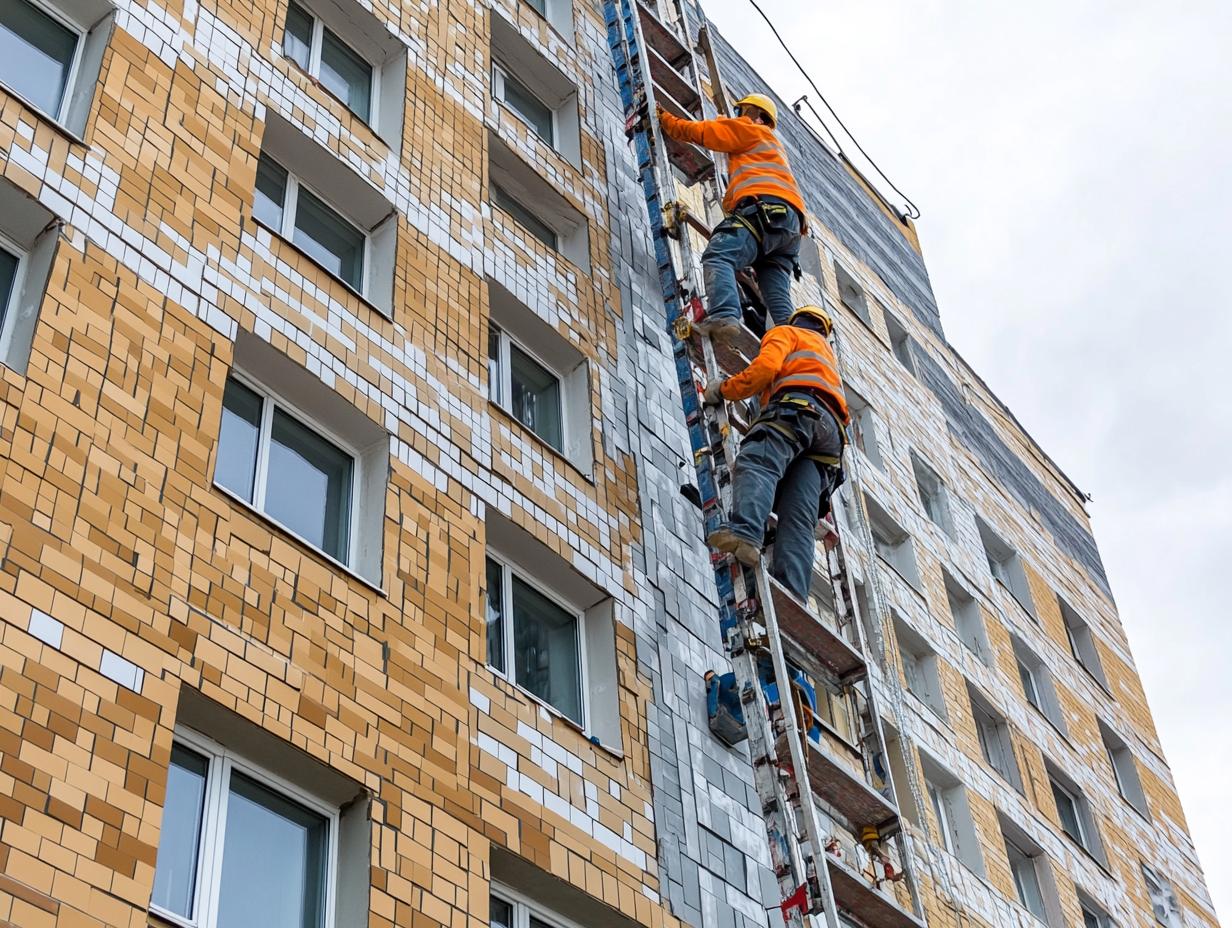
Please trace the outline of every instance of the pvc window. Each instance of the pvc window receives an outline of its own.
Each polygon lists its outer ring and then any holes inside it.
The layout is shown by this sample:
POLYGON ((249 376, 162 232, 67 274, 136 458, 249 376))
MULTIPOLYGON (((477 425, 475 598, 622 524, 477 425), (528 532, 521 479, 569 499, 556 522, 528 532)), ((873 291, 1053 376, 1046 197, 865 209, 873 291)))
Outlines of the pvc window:
POLYGON ((866 494, 865 504, 876 554, 884 561, 912 587, 918 590, 921 585, 911 537, 902 527, 898 525, 886 511, 866 494))
POLYGON ((1159 873, 1144 863, 1140 865, 1155 921, 1165 928, 1181 928, 1182 922, 1181 909, 1171 883, 1159 873))
POLYGON ((947 716, 939 670, 939 660, 935 652, 924 638, 904 621, 900 615, 894 613, 894 628, 907 689, 944 720, 947 716))
POLYGON ((943 578, 948 606, 956 632, 964 645, 983 663, 988 666, 992 666, 992 653, 979 605, 971 594, 947 571, 943 567, 943 578))
POLYGON ((1005 843, 1010 868, 1019 902, 1035 917, 1047 923, 1047 914, 1038 869, 1038 855, 1031 854, 1006 837, 1005 843))
POLYGON ((354 561, 357 482, 355 455, 256 386, 232 375, 226 383, 214 483, 274 520, 297 537, 348 567, 354 561))
POLYGON ((1058 595, 1058 601, 1072 655, 1078 664, 1106 691, 1108 686, 1102 667, 1094 637, 1088 624, 1063 598, 1058 595))
POLYGON ((561 379, 518 344, 502 329, 494 325, 489 329, 489 398, 554 448, 564 452, 565 417, 561 379))
POLYGON ((885 321, 893 355, 906 370, 914 376, 917 375, 917 371, 913 353, 911 336, 895 316, 883 307, 883 317, 885 321))
POLYGON ((1039 657, 1023 642, 1016 635, 1010 635, 1024 697, 1035 708, 1063 735, 1067 732, 1064 718, 1051 676, 1039 657))
POLYGON ((177 731, 170 762, 151 904, 153 912, 176 925, 199 928, 244 924, 281 928, 333 928, 338 857, 339 809, 327 805, 194 732, 177 731))
POLYGON ((506 562, 489 556, 486 562, 486 590, 487 662, 493 669, 583 728, 586 724, 582 614, 561 604, 554 597, 506 562))
POLYGON ((489 899, 489 928, 579 928, 575 924, 525 896, 503 885, 493 882, 489 899))
POLYGON ((985 553, 990 572, 994 579, 1009 591, 1015 600, 1034 620, 1038 621, 1025 572, 1018 553, 998 536, 996 532, 982 519, 977 517, 977 526, 985 553))
POLYGON ((369 236, 316 194, 300 183, 299 179, 263 151, 258 162, 253 212, 255 218, 295 245, 329 273, 363 296, 367 290, 369 236))
POLYGON ((523 83, 498 62, 493 65, 493 95, 525 122, 548 145, 555 147, 557 139, 556 114, 553 108, 541 100, 523 83))
POLYGON ((318 18, 293 1, 289 6, 283 43, 284 53, 364 121, 371 124, 376 124, 376 108, 379 97, 379 71, 331 30, 318 18))
POLYGON ((876 436, 875 415, 869 403, 857 392, 845 385, 844 389, 851 418, 848 428, 852 443, 863 452, 870 462, 879 469, 885 469, 876 436))
POLYGON ((1143 816, 1149 818, 1149 809, 1133 754, 1127 743, 1100 720, 1099 725, 1101 736, 1120 795, 1143 816))
POLYGON ((1080 888, 1077 892, 1082 918, 1082 928, 1114 928, 1114 924, 1108 913, 1085 893, 1080 888))
POLYGON ((983 859, 975 829, 965 789, 957 777, 937 763, 930 755, 920 751, 920 758, 926 790, 945 850, 956 857, 973 872, 982 877, 985 873, 983 859))
POLYGON ((863 289, 852 275, 836 261, 834 267, 836 275, 840 301, 842 305, 868 325, 872 325, 871 316, 867 298, 863 289))
POLYGON ((1080 805, 1083 801, 1079 796, 1050 776, 1050 784, 1062 829, 1070 838, 1084 848, 1088 847, 1089 839, 1084 825, 1083 816, 1080 810, 1080 805))
POLYGON ((968 681, 967 689, 982 755, 989 766, 1019 792, 1023 790, 1021 776, 1017 763, 1008 722, 985 697, 968 681))
POLYGON ((21 275, 24 263, 25 253, 5 237, 0 236, 0 332, 2 332, 11 305, 15 303, 16 295, 21 289, 21 275))
POLYGON ((41 112, 58 122, 63 120, 69 99, 69 91, 76 73, 84 30, 61 16, 49 7, 24 0, 10 0, 0 6, 0 83, 41 112))
POLYGON ((546 18, 548 10, 547 0, 524 0, 525 3, 534 10, 546 18))
POLYGON ((935 524, 947 535, 953 535, 953 528, 945 486, 938 474, 912 450, 910 456, 919 498, 926 515, 935 524))
POLYGON ((491 187, 493 203, 502 210, 512 216, 514 220, 550 249, 558 251, 559 237, 555 230, 501 186, 493 182, 491 187))

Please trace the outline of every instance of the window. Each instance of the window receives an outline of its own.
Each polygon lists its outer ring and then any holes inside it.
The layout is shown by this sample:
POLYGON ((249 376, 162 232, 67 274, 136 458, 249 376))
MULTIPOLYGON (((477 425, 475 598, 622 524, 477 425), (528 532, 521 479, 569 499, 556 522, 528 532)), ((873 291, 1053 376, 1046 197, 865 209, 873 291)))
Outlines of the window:
POLYGON ((944 720, 947 716, 939 670, 939 661, 935 652, 924 638, 895 613, 894 618, 895 635, 898 645, 907 689, 944 720))
POLYGON ((940 476, 913 451, 910 455, 919 497, 923 508, 928 518, 948 535, 952 535, 953 530, 945 488, 940 476))
POLYGON ((253 213, 255 218, 292 242, 327 271, 361 294, 365 291, 367 235, 315 194, 301 185, 297 179, 263 151, 258 164, 253 213))
POLYGON ((983 519, 977 517, 977 525, 991 574, 995 580, 1008 589, 1014 598, 1034 620, 1035 612, 1027 579, 1019 556, 1010 546, 999 537, 983 519))
POLYGON ((489 665, 579 725, 584 725, 579 632, 579 614, 562 606, 504 564, 489 557, 487 561, 487 601, 486 612, 489 665))
POLYGON ((1008 723, 987 698, 968 681, 967 689, 982 755, 989 766, 1019 792, 1023 790, 1020 772, 1017 764, 1008 723))
POLYGON ((911 539, 907 532, 898 525, 881 506, 865 493, 865 504, 868 514, 873 541, 877 555, 894 569, 909 585, 918 590, 921 585, 911 539))
POLYGON ((512 216, 516 221, 542 243, 552 250, 558 250, 559 238, 554 229, 538 217, 497 183, 492 184, 492 198, 495 205, 512 216))
POLYGON ((259 925, 271 928, 328 928, 335 923, 334 881, 338 866, 339 809, 321 802, 192 731, 179 729, 172 749, 151 904, 154 911, 178 924, 198 926, 259 925))
POLYGON ((1056 888, 1047 857, 1042 848, 1016 823, 998 811, 997 816, 1006 850, 1013 884, 1018 901, 1025 909, 1042 922, 1050 926, 1059 926, 1064 924, 1056 888))
POLYGON ((1112 920, 1106 911, 1088 895, 1076 886, 1076 890, 1082 916, 1082 928, 1114 928, 1112 920))
POLYGON ((916 366, 912 351, 912 340, 907 331, 895 316, 883 308, 883 317, 885 321, 893 355, 911 375, 916 375, 916 366))
POLYGON ((977 602, 953 576, 943 568, 943 579, 949 609, 956 632, 964 645, 982 662, 988 666, 992 666, 992 654, 980 608, 977 602))
POLYGON ((83 133, 98 79, 103 56, 114 20, 114 7, 105 0, 62 0, 53 4, 34 0, 8 0, 0 6, 0 85, 52 120, 75 134, 83 133))
POLYGON ((1149 818, 1149 809, 1132 752, 1127 743, 1101 720, 1098 721, 1101 736, 1118 789, 1122 797, 1142 815, 1149 818))
POLYGON ((26 372, 38 316, 47 290, 51 266, 60 236, 60 219, 11 182, 0 178, 0 363, 19 373, 26 372))
POLYGON ((536 134, 551 147, 556 145, 555 113, 552 108, 542 101, 520 81, 497 63, 493 67, 493 93, 495 97, 525 121, 536 134))
POLYGON ((540 49, 527 40, 517 28, 498 14, 491 17, 491 56, 493 64, 492 89, 494 99, 523 123, 546 144, 554 149, 575 167, 581 167, 577 87, 540 49))
POLYGON ((965 790, 960 781, 925 752, 920 750, 920 759, 926 790, 943 848, 980 876, 984 876, 984 865, 965 790))
POLYGON ((528 5, 542 16, 546 17, 547 13, 547 0, 524 0, 528 5))
POLYGON ((1108 686, 1102 667, 1094 638, 1089 626, 1077 612, 1062 598, 1058 595, 1057 599, 1065 626, 1071 652, 1080 666, 1106 690, 1108 686))
POLYGON ((885 469, 876 436, 875 415, 867 401, 849 386, 845 384, 844 389, 851 418, 848 428, 852 443, 861 450, 872 464, 879 469, 885 469))
POLYGON ((1011 639, 1020 681, 1024 695, 1028 702, 1042 714, 1064 735, 1067 730, 1063 715, 1051 676, 1039 657, 1023 642, 1016 635, 1011 635, 1011 639))
POLYGON ((517 154, 493 131, 488 132, 489 155, 489 192, 491 203, 514 220, 518 225, 550 250, 558 253, 585 273, 589 271, 589 239, 586 218, 574 204, 517 154))
POLYGON ((362 120, 369 122, 373 113, 373 102, 377 95, 375 85, 377 74, 373 66, 316 17, 294 2, 289 5, 283 44, 284 53, 343 103, 362 120))
POLYGON ((1060 823, 1063 831, 1073 840, 1086 849, 1089 839, 1084 829, 1083 818, 1079 809, 1080 798, 1050 776, 1050 783, 1060 823))
POLYGON ((593 467, 592 422, 589 371, 585 356, 552 326, 495 280, 488 280, 490 316, 488 347, 489 398, 563 455, 583 473, 589 474, 593 467))
POLYGON ((355 409, 344 404, 324 383, 250 334, 242 333, 236 348, 237 371, 229 377, 225 386, 214 483, 236 498, 270 518, 298 538, 375 583, 380 579, 380 538, 388 464, 388 438, 385 432, 355 409), (270 386, 265 386, 246 372, 259 369, 270 386), (280 397, 293 394, 301 402, 294 408, 280 397))
POLYGON ((607 746, 620 745, 620 723, 616 669, 614 614, 612 601, 534 537, 490 510, 487 521, 488 554, 485 566, 486 661, 493 670, 607 746))
POLYGON ((1045 758, 1045 765, 1061 827, 1067 836, 1103 865, 1107 865, 1099 829, 1090 802, 1075 782, 1053 763, 1045 758))
POLYGON ((1149 899, 1156 922, 1166 928, 1181 928, 1181 909, 1172 886, 1163 876, 1143 862, 1141 868, 1149 899))
POLYGON ((871 327, 872 323, 868 302, 863 289, 849 272, 836 261, 834 265, 837 281, 840 303, 871 327))

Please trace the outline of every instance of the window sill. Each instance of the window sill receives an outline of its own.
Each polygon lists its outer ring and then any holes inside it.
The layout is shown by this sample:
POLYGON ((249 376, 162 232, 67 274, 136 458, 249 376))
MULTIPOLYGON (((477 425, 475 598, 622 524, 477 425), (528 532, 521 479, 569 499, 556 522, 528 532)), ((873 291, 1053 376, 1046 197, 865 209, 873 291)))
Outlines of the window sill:
POLYGON ((547 26, 549 30, 555 34, 564 42, 572 48, 575 44, 573 38, 560 32, 544 13, 542 13, 528 2, 523 1, 518 4, 521 8, 528 9, 537 19, 547 26))
POLYGON ((1095 865, 1107 876, 1112 879, 1116 879, 1107 866, 1107 865, 1098 858, 1087 848, 1076 840, 1061 828, 1061 833, 1072 847, 1078 850, 1082 855, 1095 865))
POLYGON ((372 591, 384 598, 388 598, 388 593, 377 583, 363 576, 284 525, 273 517, 255 507, 232 491, 214 481, 213 488, 241 507, 296 543, 313 555, 323 560, 330 566, 340 570, 372 591))
MULTIPOLYGON (((512 215, 489 199, 489 208, 495 213, 500 213, 502 225, 509 230, 515 230, 524 236, 528 243, 533 242, 532 248, 542 251, 545 257, 564 266, 562 270, 570 270, 580 279, 590 276, 590 264, 589 253, 587 257, 587 264, 585 268, 572 258, 568 257, 558 246, 550 246, 538 238, 512 215)), ((583 225, 589 227, 590 222, 585 213, 581 213, 583 218, 578 227, 568 234, 556 233, 558 240, 567 238, 583 225)), ((587 232, 587 240, 589 248, 589 232, 587 232)))
POLYGON ((505 684, 509 693, 529 705, 537 706, 545 710, 556 720, 577 732, 592 746, 600 749, 618 761, 624 761, 624 753, 620 748, 608 745, 590 733, 581 725, 548 702, 513 681, 490 664, 485 664, 486 669, 492 673, 498 682, 505 684))
MULTIPOLYGON (((47 113, 7 85, 0 83, 0 90, 18 102, 28 111, 43 124, 72 143, 84 147, 88 147, 84 137, 71 130, 58 119, 47 113)), ((67 96, 70 90, 66 88, 65 92, 67 96)))
POLYGON ((1040 626, 1040 619, 1034 611, 1032 607, 1025 604, 1011 588, 998 578, 994 577, 995 582, 1010 598, 1031 620, 1035 625, 1040 626))
POLYGON ((918 583, 913 582, 899 571, 894 565, 879 554, 875 554, 876 558, 879 563, 885 567, 908 587, 920 600, 927 604, 926 598, 918 583))
POLYGON ((1031 707, 1038 716, 1043 719, 1064 742, 1071 747, 1073 746, 1067 731, 1063 730, 1060 726, 1041 709, 1033 703, 1027 700, 1027 704, 1031 707))
POLYGON ((1082 662, 1075 658, 1075 662, 1084 672, 1089 679, 1110 699, 1115 701, 1115 697, 1112 693, 1107 683, 1101 680, 1082 662))
POLYGON ((578 465, 563 452, 552 445, 519 420, 511 413, 497 402, 489 399, 488 403, 490 408, 496 410, 501 414, 501 418, 506 420, 514 427, 524 433, 547 453, 565 464, 593 487, 595 482, 592 472, 588 472, 578 465))
MULTIPOLYGON (((553 158, 557 159, 575 175, 579 175, 581 168, 580 159, 576 162, 562 151, 555 141, 550 142, 539 135, 534 126, 515 109, 493 94, 492 99, 498 107, 498 111, 506 113, 515 121, 526 129, 531 139, 531 144, 537 149, 541 148, 553 158)), ((503 135, 501 120, 498 118, 494 127, 498 135, 503 135)), ((539 167, 535 166, 537 172, 539 167)), ((506 139, 507 143, 511 140, 506 139)))
POLYGON ((329 278, 345 288, 348 293, 355 298, 363 305, 384 319, 391 320, 393 315, 386 313, 369 300, 366 296, 344 280, 331 272, 310 255, 281 233, 254 215, 250 216, 254 225, 267 231, 319 270, 329 278))

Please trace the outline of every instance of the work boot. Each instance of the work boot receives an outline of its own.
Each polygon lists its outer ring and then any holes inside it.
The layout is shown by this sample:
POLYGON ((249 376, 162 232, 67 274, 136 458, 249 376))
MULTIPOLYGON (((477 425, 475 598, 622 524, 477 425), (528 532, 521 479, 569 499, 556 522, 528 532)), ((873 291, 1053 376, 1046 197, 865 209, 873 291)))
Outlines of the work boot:
POLYGON ((713 317, 707 316, 694 323, 692 327, 696 332, 704 337, 709 337, 719 345, 730 345, 736 338, 740 329, 739 321, 734 318, 727 316, 719 316, 713 317))
POLYGON ((732 554, 739 562, 747 566, 755 566, 761 557, 762 551, 761 546, 742 537, 733 532, 725 523, 711 532, 707 539, 707 543, 713 548, 719 551, 732 554))

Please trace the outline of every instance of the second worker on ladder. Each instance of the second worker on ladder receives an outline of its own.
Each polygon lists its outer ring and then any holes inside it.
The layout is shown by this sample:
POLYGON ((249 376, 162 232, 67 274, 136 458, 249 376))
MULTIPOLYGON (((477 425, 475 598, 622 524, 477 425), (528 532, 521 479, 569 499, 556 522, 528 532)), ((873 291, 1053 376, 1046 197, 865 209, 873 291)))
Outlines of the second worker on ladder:
POLYGON ((718 550, 731 553, 742 563, 753 566, 761 556, 767 521, 773 508, 778 517, 772 573, 800 601, 806 602, 810 584, 818 519, 829 509, 829 498, 840 482, 843 433, 849 415, 833 349, 827 340, 833 325, 827 312, 818 306, 805 306, 794 312, 786 325, 776 326, 764 336, 758 356, 740 373, 725 379, 715 379, 705 387, 704 402, 710 406, 760 395, 760 414, 748 430, 733 467, 732 498, 727 522, 709 535, 707 542, 718 550))
POLYGON ((737 117, 708 120, 682 119, 658 107, 658 116, 663 132, 669 137, 728 154, 729 182, 723 200, 725 217, 714 230, 701 259, 708 306, 706 317, 693 327, 700 332, 722 342, 730 341, 738 331, 741 311, 737 272, 751 265, 756 275, 759 289, 775 326, 786 322, 793 309, 790 291, 792 274, 796 270, 801 238, 806 229, 804 202, 776 133, 777 108, 767 96, 752 93, 736 103, 737 117))

